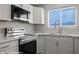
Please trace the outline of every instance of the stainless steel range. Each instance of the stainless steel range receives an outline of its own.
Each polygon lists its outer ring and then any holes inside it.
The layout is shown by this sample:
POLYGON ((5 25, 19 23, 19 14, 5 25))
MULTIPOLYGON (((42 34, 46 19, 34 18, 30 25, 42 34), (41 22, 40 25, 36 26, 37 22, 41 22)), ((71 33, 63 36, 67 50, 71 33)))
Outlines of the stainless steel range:
POLYGON ((19 43, 19 50, 20 54, 36 54, 37 52, 37 44, 36 40, 35 40, 37 36, 35 35, 28 35, 30 36, 25 35, 25 37, 20 38, 19 43))
POLYGON ((10 37, 8 36, 13 37, 18 37, 19 45, 19 53, 22 54, 33 54, 37 53, 37 43, 35 39, 37 36, 35 35, 29 34, 25 35, 25 29, 23 28, 13 28, 9 27, 11 28, 5 28, 5 36, 10 37))

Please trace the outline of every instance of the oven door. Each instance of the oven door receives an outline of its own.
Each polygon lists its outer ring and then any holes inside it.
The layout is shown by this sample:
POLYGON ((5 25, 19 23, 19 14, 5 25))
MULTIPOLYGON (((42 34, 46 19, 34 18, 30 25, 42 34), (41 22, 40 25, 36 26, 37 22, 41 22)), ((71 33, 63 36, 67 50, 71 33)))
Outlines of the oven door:
MULTIPOLYGON (((22 44, 19 44, 19 49, 20 54, 36 54, 37 50, 37 44, 36 40, 32 40, 32 41, 22 44)), ((19 43, 22 41, 20 39, 19 43)))

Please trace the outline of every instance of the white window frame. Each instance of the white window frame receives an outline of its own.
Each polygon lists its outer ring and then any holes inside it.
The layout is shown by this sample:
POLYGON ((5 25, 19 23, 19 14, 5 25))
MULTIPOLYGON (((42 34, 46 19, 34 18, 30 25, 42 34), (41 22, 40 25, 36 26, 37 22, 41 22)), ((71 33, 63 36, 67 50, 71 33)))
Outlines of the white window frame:
MULTIPOLYGON (((48 27, 51 28, 55 26, 50 26, 49 23, 49 12, 53 11, 60 10, 60 25, 59 26, 67 28, 65 27, 70 28, 72 28, 77 26, 77 11, 76 7, 72 6, 74 7, 68 7, 56 9, 50 10, 48 12, 48 27), (62 25, 62 18, 61 20, 62 13, 61 12, 65 9, 69 9, 70 8, 74 8, 75 10, 75 25, 62 25)), ((57 25, 56 24, 56 26, 57 26, 57 25)))

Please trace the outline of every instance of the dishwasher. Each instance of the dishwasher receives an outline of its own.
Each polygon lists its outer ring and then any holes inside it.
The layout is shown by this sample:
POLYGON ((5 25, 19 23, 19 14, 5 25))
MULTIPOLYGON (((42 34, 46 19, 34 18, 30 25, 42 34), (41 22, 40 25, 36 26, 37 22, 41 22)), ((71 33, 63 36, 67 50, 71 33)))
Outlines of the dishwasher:
POLYGON ((25 38, 27 37, 19 39, 19 54, 36 54, 37 52, 37 41, 34 39, 37 37, 25 38))

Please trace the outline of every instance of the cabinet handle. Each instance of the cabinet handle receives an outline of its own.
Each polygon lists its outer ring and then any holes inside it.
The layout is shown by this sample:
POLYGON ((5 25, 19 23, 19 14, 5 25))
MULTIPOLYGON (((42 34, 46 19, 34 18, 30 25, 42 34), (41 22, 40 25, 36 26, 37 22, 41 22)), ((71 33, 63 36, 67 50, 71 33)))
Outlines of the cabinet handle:
POLYGON ((59 43, 58 41, 58 45, 59 47, 59 43))
POLYGON ((57 39, 56 46, 59 46, 59 43, 57 39))
POLYGON ((57 47, 57 43, 56 41, 56 45, 57 47))

